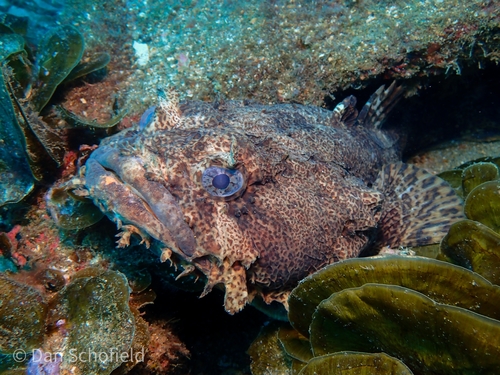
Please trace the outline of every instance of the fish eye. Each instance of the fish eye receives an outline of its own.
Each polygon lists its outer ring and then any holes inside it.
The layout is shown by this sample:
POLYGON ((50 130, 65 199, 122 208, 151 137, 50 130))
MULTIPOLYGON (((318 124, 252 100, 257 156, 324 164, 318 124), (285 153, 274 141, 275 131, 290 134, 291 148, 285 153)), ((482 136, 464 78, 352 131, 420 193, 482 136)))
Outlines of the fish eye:
POLYGON ((240 191, 244 184, 244 178, 240 171, 233 169, 228 169, 216 166, 212 166, 205 170, 202 175, 202 184, 206 191, 210 194, 217 197, 229 197, 234 195, 240 191))

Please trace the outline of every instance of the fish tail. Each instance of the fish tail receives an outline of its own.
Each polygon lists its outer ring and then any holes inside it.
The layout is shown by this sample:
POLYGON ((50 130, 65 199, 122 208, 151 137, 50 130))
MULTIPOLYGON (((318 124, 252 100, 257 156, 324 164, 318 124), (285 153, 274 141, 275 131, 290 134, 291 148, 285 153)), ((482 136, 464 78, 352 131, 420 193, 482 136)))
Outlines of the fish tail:
POLYGON ((400 163, 386 165, 379 174, 374 184, 374 188, 383 193, 385 198, 382 208, 381 218, 378 223, 378 234, 376 242, 376 248, 404 246, 419 246, 437 243, 446 235, 451 225, 455 222, 465 218, 463 211, 463 201, 448 183, 422 169, 412 165, 400 163))

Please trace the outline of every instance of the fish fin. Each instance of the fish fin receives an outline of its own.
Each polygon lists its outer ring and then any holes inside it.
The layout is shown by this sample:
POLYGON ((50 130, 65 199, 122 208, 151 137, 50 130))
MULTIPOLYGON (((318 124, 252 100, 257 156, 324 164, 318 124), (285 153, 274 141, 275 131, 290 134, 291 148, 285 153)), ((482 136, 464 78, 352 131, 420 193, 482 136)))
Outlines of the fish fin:
POLYGON ((356 106, 357 100, 355 96, 351 95, 352 96, 347 97, 334 108, 333 113, 331 120, 331 124, 335 126, 336 125, 342 124, 347 126, 351 126, 355 124, 358 116, 358 112, 355 106, 356 106))
POLYGON ((465 218, 463 211, 463 202, 450 185, 440 178, 420 168, 405 163, 387 164, 379 174, 373 188, 382 192, 385 198, 382 208, 382 214, 378 224, 378 233, 376 243, 376 247, 416 246, 437 243, 446 235, 451 225, 455 222, 465 218))
POLYGON ((404 91, 403 86, 396 86, 395 80, 386 90, 384 84, 375 91, 363 107, 357 117, 357 124, 373 129, 380 129, 387 116, 393 108, 399 101, 404 91))

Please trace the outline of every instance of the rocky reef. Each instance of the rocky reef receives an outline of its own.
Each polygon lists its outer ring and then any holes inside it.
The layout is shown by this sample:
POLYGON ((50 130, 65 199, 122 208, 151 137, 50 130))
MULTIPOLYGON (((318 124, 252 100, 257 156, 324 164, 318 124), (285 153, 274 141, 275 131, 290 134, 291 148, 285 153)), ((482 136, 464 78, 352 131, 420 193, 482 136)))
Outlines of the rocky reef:
POLYGON ((212 99, 219 94, 232 98, 251 98, 266 104, 279 101, 292 101, 321 105, 325 97, 348 88, 358 89, 381 77, 388 79, 412 79, 416 87, 427 77, 458 74, 469 67, 479 68, 498 61, 499 52, 498 31, 498 4, 494 1, 475 1, 466 3, 456 0, 395 2, 361 1, 334 2, 328 1, 272 1, 246 2, 200 0, 196 1, 171 1, 145 5, 140 1, 117 1, 96 6, 77 1, 72 2, 63 15, 79 25, 94 42, 120 40, 137 68, 126 85, 138 94, 131 93, 131 105, 152 105, 157 85, 174 85, 189 99, 212 99), (104 24, 110 29, 103 35, 94 35, 93 28, 104 24), (131 27, 125 29, 121 20, 125 20, 131 27), (117 11, 109 12, 110 6, 117 11))

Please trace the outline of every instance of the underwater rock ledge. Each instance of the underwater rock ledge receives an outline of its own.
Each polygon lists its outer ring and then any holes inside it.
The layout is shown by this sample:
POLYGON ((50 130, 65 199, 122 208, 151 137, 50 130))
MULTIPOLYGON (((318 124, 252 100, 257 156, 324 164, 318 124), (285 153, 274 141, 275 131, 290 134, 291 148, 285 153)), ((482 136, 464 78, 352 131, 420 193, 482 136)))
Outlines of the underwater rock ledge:
POLYGON ((365 87, 373 78, 422 80, 429 76, 459 74, 467 66, 482 68, 488 62, 499 62, 500 46, 497 36, 499 24, 498 2, 445 0, 437 2, 410 1, 402 3, 370 1, 357 2, 299 1, 218 2, 213 0, 203 1, 142 3, 117 1, 95 4, 74 0, 69 2, 61 18, 77 24, 91 44, 109 44, 113 53, 130 58, 136 70, 123 86, 131 90, 129 108, 149 106, 154 102, 156 86, 173 85, 189 99, 213 99, 218 94, 234 99, 252 98, 263 103, 290 102, 320 105, 328 94, 341 90, 365 87), (147 63, 135 55, 133 43, 140 43, 148 53, 147 63), (94 36, 96 28, 104 32, 94 36), (109 12, 112 2, 114 10, 109 12))

